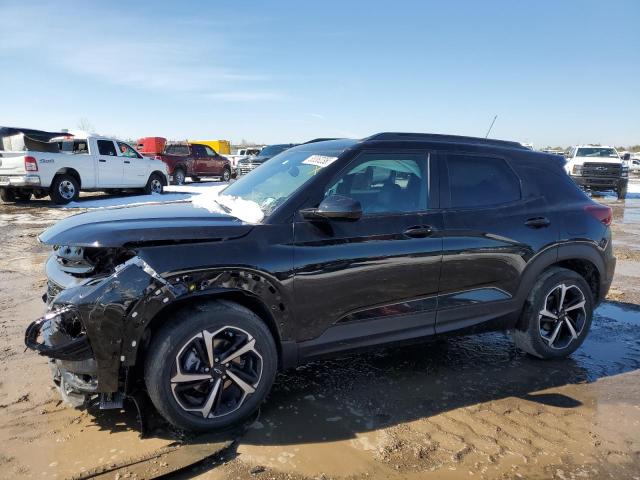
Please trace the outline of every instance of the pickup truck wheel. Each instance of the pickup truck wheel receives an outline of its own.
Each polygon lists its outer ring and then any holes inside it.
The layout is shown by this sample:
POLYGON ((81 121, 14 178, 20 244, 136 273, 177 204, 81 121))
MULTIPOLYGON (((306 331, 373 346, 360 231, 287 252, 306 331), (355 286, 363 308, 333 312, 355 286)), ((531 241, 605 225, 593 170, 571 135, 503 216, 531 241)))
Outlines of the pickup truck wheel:
POLYGON ((179 428, 190 431, 209 431, 226 427, 246 419, 258 408, 270 390, 275 378, 278 363, 276 345, 267 325, 249 309, 229 301, 218 300, 194 304, 177 312, 152 338, 145 361, 144 377, 149 396, 157 409, 169 422, 179 428))
POLYGON ((146 194, 159 194, 163 193, 164 182, 161 176, 153 172, 150 176, 144 190, 146 194))
POLYGON ((67 204, 78 199, 80 189, 77 180, 73 177, 67 174, 63 174, 61 175, 57 175, 53 180, 50 189, 50 197, 55 204, 62 205, 67 204))
POLYGON ((186 175, 184 170, 180 168, 179 168, 174 171, 173 176, 173 181, 174 185, 182 185, 184 184, 186 179, 186 175))
POLYGON ((0 199, 4 202, 14 202, 15 200, 15 190, 6 188, 0 188, 0 199))
POLYGON ((221 179, 223 180, 221 181, 228 182, 231 178, 231 171, 229 167, 224 167, 223 173, 221 179))
POLYGON ((618 199, 621 200, 626 198, 628 187, 629 186, 625 185, 621 187, 620 187, 616 190, 617 196, 618 199))
POLYGON ((534 356, 544 359, 549 359, 565 357, 574 352, 586 338, 591 324, 594 304, 593 295, 589 286, 583 277, 575 272, 564 268, 552 268, 541 275, 531 291, 521 318, 522 325, 512 333, 517 347, 534 356))

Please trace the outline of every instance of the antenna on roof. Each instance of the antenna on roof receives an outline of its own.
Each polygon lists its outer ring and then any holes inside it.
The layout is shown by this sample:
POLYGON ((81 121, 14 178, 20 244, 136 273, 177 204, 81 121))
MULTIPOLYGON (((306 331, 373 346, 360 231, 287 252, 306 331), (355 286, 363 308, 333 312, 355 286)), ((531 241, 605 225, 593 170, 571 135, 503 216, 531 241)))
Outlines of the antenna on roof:
POLYGON ((497 118, 497 115, 495 115, 487 132, 485 136, 485 139, 488 138, 489 135, 495 122, 497 118))

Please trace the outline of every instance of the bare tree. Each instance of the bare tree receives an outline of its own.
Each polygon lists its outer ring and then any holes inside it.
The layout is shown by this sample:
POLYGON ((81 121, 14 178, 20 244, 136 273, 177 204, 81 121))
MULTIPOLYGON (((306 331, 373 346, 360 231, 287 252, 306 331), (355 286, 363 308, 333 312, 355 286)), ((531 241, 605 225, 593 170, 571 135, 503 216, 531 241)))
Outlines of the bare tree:
POLYGON ((77 128, 80 130, 88 132, 92 132, 96 130, 95 129, 94 125, 90 122, 88 118, 84 117, 83 117, 78 121, 77 128))

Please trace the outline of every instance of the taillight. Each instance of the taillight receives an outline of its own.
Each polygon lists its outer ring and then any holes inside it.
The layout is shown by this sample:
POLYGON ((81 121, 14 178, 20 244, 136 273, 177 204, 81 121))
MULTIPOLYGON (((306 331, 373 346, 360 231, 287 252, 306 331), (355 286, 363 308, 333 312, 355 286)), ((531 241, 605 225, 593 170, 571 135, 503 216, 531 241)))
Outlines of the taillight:
POLYGON ((159 160, 162 160, 162 157, 160 155, 156 155, 152 158, 159 160))
POLYGON ((612 210, 610 207, 597 203, 593 203, 595 204, 585 205, 584 210, 602 223, 607 226, 611 225, 612 221, 612 210))
POLYGON ((25 156, 24 158, 24 162, 25 170, 31 172, 33 172, 38 171, 38 167, 37 162, 35 158, 30 156, 25 156))

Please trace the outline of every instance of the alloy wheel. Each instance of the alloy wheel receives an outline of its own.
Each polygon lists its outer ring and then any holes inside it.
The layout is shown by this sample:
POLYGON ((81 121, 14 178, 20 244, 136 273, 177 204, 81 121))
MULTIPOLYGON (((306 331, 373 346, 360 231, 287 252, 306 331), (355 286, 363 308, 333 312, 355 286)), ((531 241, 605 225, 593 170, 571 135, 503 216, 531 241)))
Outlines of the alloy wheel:
POLYGON ((58 187, 58 191, 62 198, 66 200, 70 200, 74 198, 75 194, 75 187, 71 181, 68 180, 64 180, 59 183, 58 187))
POLYGON ((175 183, 178 185, 183 185, 185 182, 185 174, 181 171, 183 170, 179 170, 174 173, 175 183))
POLYGON ((150 185, 152 194, 153 193, 162 193, 162 182, 157 178, 153 178, 151 181, 151 185, 150 185))
POLYGON ((586 301, 584 294, 580 288, 575 285, 560 284, 553 288, 545 297, 544 307, 539 312, 539 329, 540 335, 550 348, 557 349, 564 349, 571 343, 579 338, 586 323, 587 314, 585 308, 586 301))
POLYGON ((227 415, 239 409, 250 395, 254 393, 261 379, 263 363, 262 358, 256 347, 256 340, 247 332, 237 327, 225 326, 213 332, 204 330, 191 338, 185 343, 176 356, 171 378, 171 389, 175 400, 182 409, 194 415, 205 418, 215 418, 227 415))

